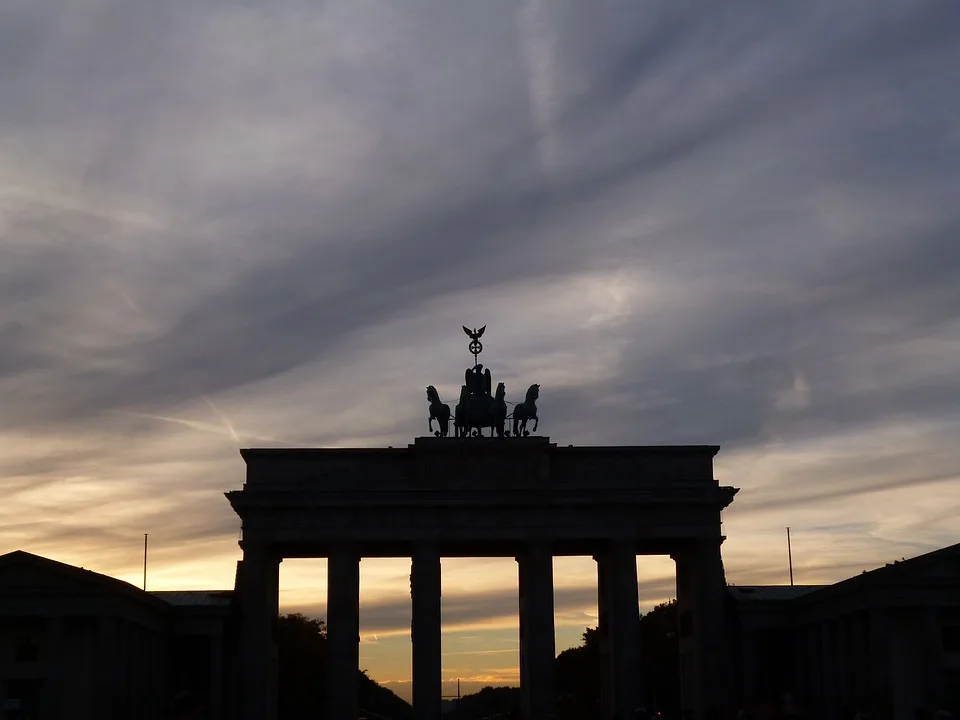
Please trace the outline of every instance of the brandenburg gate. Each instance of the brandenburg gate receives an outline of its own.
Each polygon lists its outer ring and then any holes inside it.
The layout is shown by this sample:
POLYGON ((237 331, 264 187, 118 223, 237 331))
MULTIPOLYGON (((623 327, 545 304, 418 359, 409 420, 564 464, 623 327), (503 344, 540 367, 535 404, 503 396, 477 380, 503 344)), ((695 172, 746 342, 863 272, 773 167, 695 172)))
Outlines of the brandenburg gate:
MULTIPOLYGON (((456 437, 450 437, 441 411, 439 436, 422 437, 403 448, 325 449, 249 449, 240 451, 248 469, 244 488, 226 494, 242 521, 242 560, 237 578, 241 620, 238 702, 243 720, 275 720, 277 713, 277 654, 274 635, 278 613, 278 567, 283 558, 328 558, 327 634, 330 657, 325 689, 330 720, 357 720, 359 709, 359 564, 362 557, 411 557, 413 707, 417 720, 439 720, 441 712, 441 559, 445 557, 515 557, 519 568, 520 679, 524 719, 554 718, 556 704, 553 563, 554 556, 593 556, 597 564, 603 719, 629 718, 644 698, 640 662, 637 555, 670 555, 676 563, 680 664, 683 716, 705 720, 726 712, 729 660, 724 624, 725 577, 721 557, 721 511, 731 503, 738 489, 719 485, 712 472, 718 446, 671 446, 563 447, 525 431, 520 404, 513 409, 514 433, 507 433, 497 412, 471 412, 470 396, 492 398, 488 373, 478 363, 469 371, 455 416, 456 437), (492 427, 491 437, 483 437, 481 427, 492 427)), ((535 420, 538 385, 526 394, 535 420)))

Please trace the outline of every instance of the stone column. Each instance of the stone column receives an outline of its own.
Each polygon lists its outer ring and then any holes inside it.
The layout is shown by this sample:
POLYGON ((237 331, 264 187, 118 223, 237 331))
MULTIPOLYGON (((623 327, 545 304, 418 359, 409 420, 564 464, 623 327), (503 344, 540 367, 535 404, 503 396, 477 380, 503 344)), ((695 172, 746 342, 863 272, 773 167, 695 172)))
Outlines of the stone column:
POLYGON ((684 716, 704 720, 729 714, 729 690, 731 674, 731 657, 729 639, 726 633, 726 584, 720 550, 723 537, 689 544, 672 555, 677 565, 677 600, 680 624, 680 646, 683 694, 682 705, 684 716))
POLYGON ((416 720, 440 720, 442 705, 441 623, 441 565, 439 549, 436 545, 422 545, 413 550, 411 574, 412 622, 411 630, 412 652, 413 707, 416 720))
POLYGON ((871 615, 872 611, 868 609, 860 611, 859 634, 858 644, 859 648, 859 657, 862 682, 858 699, 872 696, 876 673, 873 667, 873 654, 877 648, 872 636, 871 615))
POLYGON ((848 614, 840 614, 836 620, 836 663, 837 689, 838 707, 848 709, 853 706, 852 677, 852 660, 850 647, 852 615, 848 614))
POLYGON ((891 690, 894 679, 890 673, 891 655, 891 629, 888 611, 881 608, 874 607, 869 610, 869 658, 868 662, 870 683, 867 697, 872 701, 873 707, 869 709, 876 714, 892 706, 893 698, 891 690))
POLYGON ((223 636, 221 632, 217 632, 208 636, 208 646, 210 669, 210 680, 208 701, 209 707, 209 720, 221 720, 222 716, 223 681, 223 636))
POLYGON ((916 610, 922 614, 923 655, 927 660, 929 669, 926 674, 926 683, 925 694, 933 702, 929 703, 940 707, 944 705, 946 701, 943 683, 944 674, 941 670, 945 663, 940 626, 937 610, 931 607, 916 610))
POLYGON ((119 689, 117 679, 121 674, 122 665, 119 659, 118 620, 115 616, 102 615, 98 617, 99 649, 98 668, 89 668, 89 672, 97 677, 96 685, 91 688, 91 706, 98 709, 108 717, 115 713, 118 708, 118 701, 119 689))
POLYGON ((149 709, 148 716, 151 720, 159 720, 162 706, 166 700, 165 660, 167 656, 166 650, 164 646, 165 636, 161 636, 155 628, 151 628, 148 633, 148 649, 149 661, 147 665, 150 681, 148 696, 148 705, 149 709))
POLYGON ((610 545, 594 558, 598 561, 598 602, 601 651, 601 712, 604 719, 616 717, 630 718, 640 703, 642 680, 640 673, 640 647, 638 584, 636 566, 636 548, 631 542, 619 541, 610 545))
POLYGON ((825 649, 823 641, 822 618, 818 618, 810 625, 811 642, 813 649, 813 669, 812 674, 814 690, 813 694, 814 702, 808 710, 813 714, 825 718, 827 713, 827 708, 825 702, 825 680, 824 676, 825 658, 825 649))
POLYGON ((328 640, 327 695, 328 710, 327 717, 333 720, 351 720, 358 717, 359 711, 359 554, 350 546, 338 546, 331 550, 328 560, 327 636, 328 640))
POLYGON ((65 663, 63 620, 63 616, 49 616, 47 622, 45 644, 42 657, 47 667, 47 681, 48 685, 41 704, 42 717, 60 717, 60 698, 66 696, 63 678, 65 663))
POLYGON ((817 639, 817 626, 813 620, 807 619, 804 629, 806 650, 806 662, 805 666, 806 688, 804 699, 804 709, 811 717, 819 713, 821 704, 820 697, 819 671, 821 667, 821 659, 818 652, 817 639))
POLYGON ((277 713, 277 678, 275 634, 278 614, 279 555, 266 543, 255 541, 248 532, 243 542, 243 559, 238 582, 240 594, 241 630, 239 659, 240 669, 240 712, 243 720, 275 720, 277 713))
POLYGON ((809 672, 810 662, 807 632, 807 626, 797 619, 798 626, 797 631, 797 694, 796 698, 798 703, 803 709, 808 710, 810 706, 809 702, 810 692, 809 672))
MULTIPOLYGON (((757 643, 758 633, 750 626, 740 628, 740 642, 742 649, 738 658, 739 668, 742 672, 741 687, 745 702, 752 705, 757 702, 759 693, 759 684, 758 680, 759 670, 757 666, 757 643)), ((745 624, 749 623, 751 619, 741 620, 745 624)))
POLYGON ((554 602, 552 549, 548 543, 536 543, 527 546, 517 558, 519 575, 520 669, 520 679, 523 715, 526 720, 544 720, 555 717, 556 711, 554 602))
POLYGON ((791 635, 793 647, 793 654, 794 660, 792 681, 793 685, 792 691, 794 703, 802 706, 805 695, 804 688, 804 662, 805 647, 802 628, 794 620, 794 625, 791 635))
POLYGON ((821 625, 823 654, 822 655, 823 679, 822 695, 826 711, 824 717, 829 720, 840 717, 837 696, 838 683, 836 674, 837 670, 836 639, 836 624, 834 618, 825 618, 821 625))

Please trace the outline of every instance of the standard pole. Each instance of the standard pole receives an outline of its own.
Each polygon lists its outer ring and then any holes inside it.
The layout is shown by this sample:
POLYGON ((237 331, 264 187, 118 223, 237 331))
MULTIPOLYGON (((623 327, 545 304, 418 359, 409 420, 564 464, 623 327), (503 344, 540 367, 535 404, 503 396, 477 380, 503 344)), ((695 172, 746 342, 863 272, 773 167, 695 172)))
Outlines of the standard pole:
POLYGON ((143 570, 143 589, 145 592, 146 586, 147 559, 148 538, 148 534, 146 532, 144 535, 144 547, 143 570))
POLYGON ((790 526, 786 527, 788 550, 789 574, 790 581, 790 585, 793 586, 794 582, 792 560, 792 553, 790 533, 790 526))

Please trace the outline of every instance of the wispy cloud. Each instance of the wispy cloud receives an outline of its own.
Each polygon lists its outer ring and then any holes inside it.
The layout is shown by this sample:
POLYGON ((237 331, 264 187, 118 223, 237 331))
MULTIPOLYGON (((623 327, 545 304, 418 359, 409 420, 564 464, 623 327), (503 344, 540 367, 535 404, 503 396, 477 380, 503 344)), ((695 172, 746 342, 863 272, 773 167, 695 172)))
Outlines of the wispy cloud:
MULTIPOLYGON (((890 0, 761 4, 738 0, 704 10, 667 0, 602 7, 528 0, 515 6, 276 2, 268 8, 175 0, 155 5, 40 1, 0 6, 0 463, 0 550, 23 548, 124 577, 138 578, 142 532, 150 532, 155 586, 228 587, 233 578, 238 523, 221 494, 243 483, 238 445, 401 445, 424 431, 426 383, 452 402, 468 359, 458 326, 487 324, 486 361, 515 400, 532 381, 541 383, 541 428, 560 443, 722 443, 717 475, 743 489, 725 517, 725 564, 733 582, 773 581, 782 575, 783 526, 795 527, 797 569, 819 582, 958 540, 947 508, 957 506, 956 379, 960 370, 959 134, 957 3, 890 0)), ((511 622, 513 567, 477 564, 472 574, 451 569, 448 606, 449 627, 476 627, 484 642, 511 622), (484 567, 492 580, 470 585, 484 567)), ((404 655, 388 634, 408 622, 385 571, 368 615, 379 653, 404 655)), ((590 572, 570 566, 571 595, 558 594, 558 614, 572 629, 589 606, 590 572)), ((651 573, 647 601, 669 596, 667 569, 651 573)))

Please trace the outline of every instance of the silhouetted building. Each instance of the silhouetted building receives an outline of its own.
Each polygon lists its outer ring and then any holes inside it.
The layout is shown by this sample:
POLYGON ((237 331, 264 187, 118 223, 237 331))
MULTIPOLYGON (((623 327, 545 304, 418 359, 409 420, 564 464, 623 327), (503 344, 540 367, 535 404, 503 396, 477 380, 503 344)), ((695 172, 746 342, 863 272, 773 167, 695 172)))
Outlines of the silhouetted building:
POLYGON ((918 709, 960 711, 960 543, 908 560, 899 561, 828 586, 730 586, 731 636, 737 667, 736 690, 741 707, 779 705, 787 692, 809 716, 827 720, 852 718, 856 711, 867 711, 875 720, 913 718, 918 709))
MULTIPOLYGON (((0 556, 0 720, 157 720, 169 718, 234 719, 237 708, 230 706, 236 689, 237 614, 232 591, 145 592, 127 582, 19 551, 0 556)), ((846 720, 862 709, 875 720, 914 718, 917 710, 947 709, 960 716, 960 543, 826 586, 729 586, 728 591, 728 625, 735 663, 734 692, 739 707, 779 706, 787 693, 808 718, 846 720)))
POLYGON ((18 550, 0 557, 0 718, 22 720, 155 720, 173 718, 191 712, 216 720, 224 718, 225 641, 231 636, 232 592, 173 592, 149 593, 123 581, 18 550))

